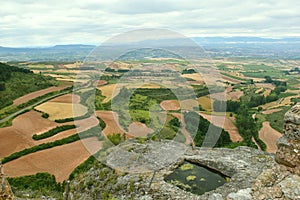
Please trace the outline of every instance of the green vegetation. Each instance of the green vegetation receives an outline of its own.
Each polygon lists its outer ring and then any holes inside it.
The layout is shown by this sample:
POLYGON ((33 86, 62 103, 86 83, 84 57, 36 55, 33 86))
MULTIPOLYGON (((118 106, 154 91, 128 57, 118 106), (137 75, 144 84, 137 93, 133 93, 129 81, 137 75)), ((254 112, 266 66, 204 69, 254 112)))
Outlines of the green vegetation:
POLYGON ((113 74, 109 75, 103 75, 99 77, 99 80, 104 80, 108 82, 108 84, 115 84, 120 80, 121 76, 113 74))
POLYGON ((121 135, 120 133, 116 134, 112 134, 107 136, 108 139, 115 145, 117 145, 126 140, 126 135, 124 134, 121 135))
POLYGON ((269 76, 275 78, 280 78, 285 75, 283 73, 283 72, 278 69, 277 69, 274 67, 268 66, 264 64, 247 64, 242 66, 247 71, 243 72, 242 72, 244 76, 249 77, 260 78, 264 78, 265 76, 269 76))
POLYGON ((22 194, 19 194, 21 190, 23 194, 27 193, 31 195, 29 196, 23 196, 26 198, 38 198, 43 195, 44 196, 48 196, 55 197, 61 199, 64 191, 64 184, 58 183, 57 183, 54 175, 51 175, 47 173, 38 173, 34 175, 32 175, 13 178, 7 178, 8 181, 13 191, 17 196, 22 197, 22 194))
POLYGON ((92 156, 91 156, 85 161, 73 170, 74 171, 70 174, 69 179, 69 180, 73 180, 75 176, 76 176, 86 171, 94 166, 97 161, 98 163, 98 161, 93 154, 92 156))
POLYGON ((220 128, 215 126, 198 114, 199 113, 193 112, 186 112, 188 113, 184 113, 184 119, 186 123, 186 129, 191 133, 196 133, 195 137, 194 138, 194 142, 196 146, 202 146, 202 143, 204 146, 209 145, 207 146, 213 145, 216 147, 227 147, 231 145, 232 145, 228 132, 224 131, 225 130, 220 130, 220 128), (208 142, 207 144, 203 144, 205 137, 207 137, 208 142), (212 144, 215 140, 215 138, 218 138, 216 144, 212 144), (210 132, 208 132, 209 126, 211 126, 210 132), (218 133, 221 131, 221 132, 220 136, 218 133))
POLYGON ((1 95, 0 102, 0 109, 10 105, 13 103, 13 100, 26 94, 52 86, 57 85, 57 83, 55 79, 51 77, 34 74, 29 70, 21 68, 10 66, 6 64, 0 63, 0 97, 1 95))
POLYGON ((65 94, 71 91, 73 87, 69 87, 64 89, 63 90, 51 92, 33 99, 32 99, 25 103, 18 105, 19 106, 13 105, 3 108, 0 112, 0 119, 4 119, 4 118, 9 116, 23 109, 39 102, 42 103, 51 99, 65 94))
POLYGON ((300 98, 292 98, 291 101, 292 102, 295 104, 299 102, 300 102, 300 98))
POLYGON ((266 150, 266 146, 263 141, 259 139, 258 131, 260 126, 257 125, 252 117, 252 114, 249 109, 245 104, 242 104, 238 111, 236 118, 236 125, 238 129, 240 134, 243 138, 244 139, 241 143, 240 145, 247 146, 255 148, 257 148, 256 144, 252 141, 252 138, 254 138, 257 143, 262 150, 266 150))
POLYGON ((288 106, 287 107, 283 107, 281 111, 276 112, 266 115, 266 120, 270 122, 270 126, 279 132, 282 133, 283 131, 284 122, 283 117, 286 112, 292 107, 288 106))
POLYGON ((195 96, 198 97, 204 96, 210 94, 222 92, 224 92, 224 89, 226 88, 219 86, 210 86, 209 88, 205 85, 192 85, 192 86, 194 90, 195 96))
POLYGON ((110 101, 106 103, 102 103, 105 98, 106 97, 102 95, 102 91, 97 89, 96 88, 95 97, 95 109, 98 110, 111 110, 111 101, 110 101))
POLYGON ((6 121, 2 123, 0 123, 0 128, 7 127, 7 126, 11 126, 12 125, 12 121, 13 121, 15 117, 19 116, 30 111, 30 109, 27 109, 23 111, 14 117, 13 117, 6 121))
POLYGON ((182 74, 190 74, 197 73, 194 69, 190 68, 192 69, 186 69, 182 70, 182 74))
POLYGON ((64 125, 62 126, 57 126, 57 127, 50 130, 44 133, 38 135, 36 134, 35 134, 31 137, 35 140, 40 140, 51 137, 63 131, 73 129, 77 127, 74 125, 64 125))
MULTIPOLYGON (((237 113, 238 110, 240 106, 240 102, 236 101, 235 101, 230 100, 226 101, 226 111, 228 112, 232 112, 237 113)), ((223 101, 215 100, 213 103, 213 107, 215 112, 224 112, 225 106, 225 101, 223 101)))
POLYGON ((171 115, 168 115, 167 118, 165 126, 161 129, 159 134, 161 139, 166 139, 170 140, 174 139, 174 138, 178 132, 180 125, 180 121, 175 117, 171 115))
POLYGON ((234 79, 242 81, 246 81, 248 80, 240 77, 234 76, 230 74, 222 72, 221 73, 222 75, 227 76, 234 79))

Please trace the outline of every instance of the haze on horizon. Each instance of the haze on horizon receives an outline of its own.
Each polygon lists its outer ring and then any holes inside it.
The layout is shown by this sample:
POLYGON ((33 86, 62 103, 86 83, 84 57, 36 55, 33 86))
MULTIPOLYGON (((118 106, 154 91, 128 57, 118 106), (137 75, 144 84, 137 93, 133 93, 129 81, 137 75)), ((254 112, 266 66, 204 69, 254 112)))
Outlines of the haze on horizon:
POLYGON ((16 47, 33 46, 50 46, 58 44, 99 44, 107 39, 123 32, 137 29, 150 28, 164 28, 176 31, 189 37, 208 36, 255 36, 271 38, 296 37, 300 37, 300 2, 297 0, 288 0, 284 1, 274 0, 264 0, 266 1, 252 0, 239 1, 235 0, 214 0, 203 2, 196 0, 156 0, 149 1, 133 0, 113 0, 109 1, 101 0, 89 0, 85 1, 75 0, 67 0, 63 1, 57 0, 50 1, 43 0, 39 1, 29 0, 17 0, 15 1, 5 1, 1 3, 0 12, 0 46, 16 47))

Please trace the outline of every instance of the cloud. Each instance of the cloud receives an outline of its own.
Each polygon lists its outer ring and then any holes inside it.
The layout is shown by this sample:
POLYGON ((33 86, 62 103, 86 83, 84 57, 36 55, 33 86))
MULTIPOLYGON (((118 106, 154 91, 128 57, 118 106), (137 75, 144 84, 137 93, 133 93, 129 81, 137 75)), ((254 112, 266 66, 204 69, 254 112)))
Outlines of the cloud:
POLYGON ((300 4, 298 0, 288 0, 284 1, 272 0, 246 0, 242 1, 232 0, 212 0, 208 1, 188 0, 154 0, 150 1, 132 0, 112 0, 108 1, 104 0, 89 0, 85 1, 79 0, 54 0, 50 1, 46 0, 37 1, 31 0, 17 0, 15 1, 6 1, 1 3, 0 12, 0 46, 40 46, 73 43, 99 44, 103 41, 122 32, 136 29, 147 28, 167 28, 179 32, 188 36, 245 35, 254 36, 275 37, 300 36, 299 14, 300 4))

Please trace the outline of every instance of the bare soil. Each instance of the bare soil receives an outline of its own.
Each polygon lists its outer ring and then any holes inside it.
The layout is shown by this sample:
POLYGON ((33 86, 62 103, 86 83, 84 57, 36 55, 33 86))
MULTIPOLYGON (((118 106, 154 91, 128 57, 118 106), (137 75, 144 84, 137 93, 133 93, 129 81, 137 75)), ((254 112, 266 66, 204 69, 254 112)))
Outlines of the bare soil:
POLYGON ((18 98, 13 101, 13 105, 19 105, 27 102, 32 99, 34 99, 38 97, 46 94, 52 92, 61 90, 67 87, 65 86, 60 86, 58 87, 51 87, 41 90, 34 92, 28 94, 18 98))
POLYGON ((106 126, 103 131, 104 135, 108 135, 120 133, 121 134, 125 133, 125 132, 120 125, 118 119, 118 114, 112 111, 96 111, 96 115, 102 119, 105 122, 106 126))
POLYGON ((72 171, 80 164, 103 147, 100 141, 98 141, 96 137, 92 137, 94 138, 89 138, 79 141, 61 146, 58 146, 53 148, 40 151, 24 156, 18 159, 12 161, 4 165, 6 173, 11 177, 15 177, 35 174, 39 172, 47 172, 54 175, 59 183, 67 180, 72 171))
POLYGON ((148 137, 146 136, 154 131, 152 129, 147 127, 145 124, 138 122, 134 122, 130 124, 128 128, 128 135, 129 135, 133 137, 148 137))
POLYGON ((266 121, 267 122, 263 122, 263 127, 260 129, 259 134, 259 138, 265 143, 267 147, 266 151, 270 153, 275 153, 277 151, 277 147, 276 143, 278 139, 283 135, 277 131, 270 126, 270 122, 266 121))
POLYGON ((72 94, 65 94, 67 95, 60 96, 53 99, 48 102, 51 102, 66 103, 80 103, 80 96, 72 94))
POLYGON ((167 111, 174 110, 178 110, 180 109, 180 105, 178 100, 164 100, 166 101, 162 101, 160 104, 160 105, 163 109, 167 111))

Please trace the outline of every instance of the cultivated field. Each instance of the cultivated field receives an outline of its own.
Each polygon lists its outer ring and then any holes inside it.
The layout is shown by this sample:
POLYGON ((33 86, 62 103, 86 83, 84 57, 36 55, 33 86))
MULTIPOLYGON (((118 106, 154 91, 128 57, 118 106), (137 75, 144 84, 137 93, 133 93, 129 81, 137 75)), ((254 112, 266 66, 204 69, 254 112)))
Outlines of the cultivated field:
POLYGON ((128 133, 127 134, 131 137, 148 137, 146 136, 154 131, 152 129, 147 127, 145 124, 138 122, 133 122, 129 125, 128 129, 128 133))
POLYGON ((181 75, 182 77, 192 79, 198 82, 199 83, 204 83, 204 79, 203 78, 200 74, 196 73, 192 74, 187 74, 181 75))
POLYGON ((96 115, 102 119, 105 122, 106 126, 103 131, 104 136, 105 135, 108 135, 120 133, 121 134, 125 133, 125 132, 122 128, 119 123, 118 116, 118 114, 114 112, 110 111, 96 111, 96 115))
POLYGON ((69 118, 74 117, 81 116, 87 113, 87 108, 84 106, 80 104, 65 103, 53 102, 49 102, 51 101, 44 103, 36 107, 37 110, 44 112, 49 114, 49 119, 51 120, 69 118))
POLYGON ((209 121, 216 126, 217 126, 222 128, 229 133, 231 141, 234 142, 242 141, 243 139, 239 133, 237 128, 233 123, 231 120, 224 116, 209 115, 201 113, 200 114, 201 116, 209 121))
POLYGON ((198 97, 198 101, 202 108, 207 111, 212 111, 212 109, 213 99, 212 99, 207 96, 203 96, 199 98, 198 97))
POLYGON ((24 96, 18 98, 13 101, 14 106, 15 105, 19 105, 25 103, 30 100, 46 94, 52 92, 61 90, 69 86, 59 86, 57 87, 50 87, 45 89, 30 93, 24 96))
POLYGON ((160 105, 163 109, 167 111, 174 110, 175 110, 175 111, 180 109, 180 104, 178 100, 164 100, 166 101, 162 101, 160 104, 160 105))
POLYGON ((52 102, 65 103, 72 103, 79 104, 80 102, 80 96, 72 94, 65 94, 67 95, 60 96, 53 99, 48 102, 52 102))
POLYGON ((266 151, 270 153, 275 153, 277 151, 277 147, 276 143, 278 139, 282 136, 281 133, 280 133, 272 128, 270 125, 270 123, 266 121, 267 122, 263 122, 263 126, 260 130, 259 133, 259 138, 265 143, 267 147, 266 151))
POLYGON ((119 93, 120 87, 116 87, 116 84, 112 84, 108 85, 105 85, 97 88, 100 90, 101 90, 102 94, 102 95, 106 97, 103 101, 103 103, 105 103, 109 101, 110 99, 111 101, 111 98, 115 96, 119 93))
POLYGON ((68 179, 69 176, 74 169, 88 158, 93 154, 100 150, 102 146, 101 142, 95 137, 89 138, 79 141, 61 146, 58 146, 53 148, 40 151, 24 156, 18 159, 12 161, 4 165, 6 173, 11 177, 15 177, 35 174, 39 172, 47 172, 51 174, 55 175, 57 181, 61 182, 68 179))
POLYGON ((4 142, 0 142, 0 157, 2 158, 20 150, 34 146, 38 143, 31 139, 34 134, 42 133, 54 128, 59 125, 57 123, 41 117, 41 113, 34 111, 30 111, 23 114, 14 119, 11 127, 0 128, 0 140, 4 142))

